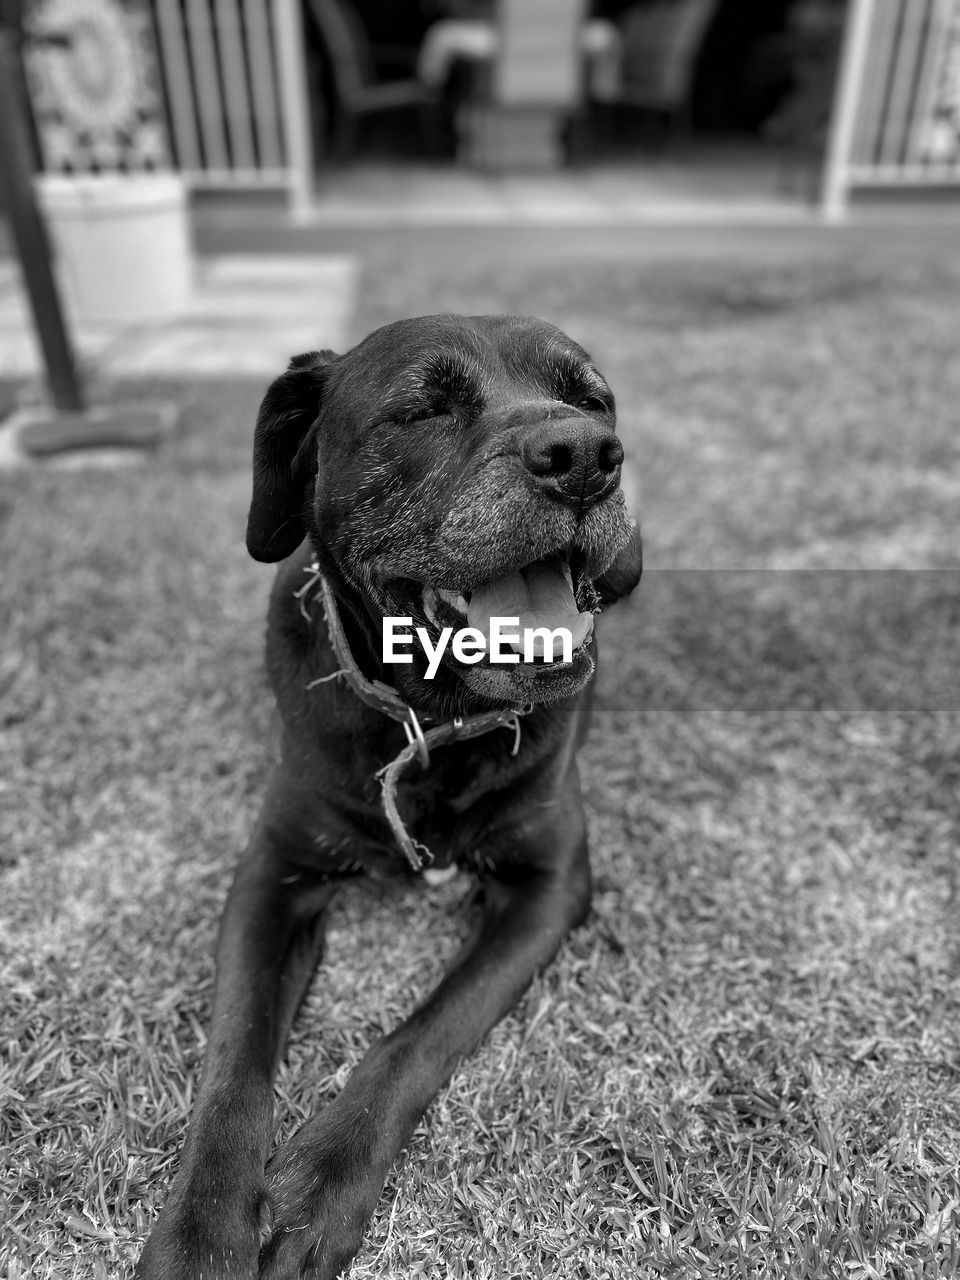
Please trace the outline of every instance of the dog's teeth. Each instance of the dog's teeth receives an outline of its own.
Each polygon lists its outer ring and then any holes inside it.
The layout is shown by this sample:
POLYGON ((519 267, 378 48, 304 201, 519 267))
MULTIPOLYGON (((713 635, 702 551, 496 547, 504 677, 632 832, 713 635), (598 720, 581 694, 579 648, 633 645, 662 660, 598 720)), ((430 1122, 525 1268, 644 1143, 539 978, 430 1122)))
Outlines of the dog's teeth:
POLYGON ((562 573, 568 585, 572 591, 573 587, 572 571, 569 562, 564 561, 562 565, 562 573))
POLYGON ((437 624, 436 606, 437 600, 437 594, 432 587, 424 587, 422 591, 422 603, 424 612, 427 617, 432 623, 437 624))
POLYGON ((467 601, 463 595, 454 591, 446 589, 437 589, 437 595, 442 599, 450 606, 462 614, 466 614, 467 610, 467 601))

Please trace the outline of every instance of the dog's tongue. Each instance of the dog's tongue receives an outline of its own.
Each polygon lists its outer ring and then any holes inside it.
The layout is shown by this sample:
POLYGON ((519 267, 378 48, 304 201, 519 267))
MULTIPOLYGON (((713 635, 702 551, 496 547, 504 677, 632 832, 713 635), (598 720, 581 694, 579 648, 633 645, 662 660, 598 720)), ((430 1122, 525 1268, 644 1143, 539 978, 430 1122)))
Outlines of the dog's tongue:
MULTIPOLYGON (((492 617, 518 618, 521 635, 525 630, 544 627, 553 630, 562 627, 571 631, 573 649, 578 648, 592 631, 593 619, 591 613, 578 610, 566 567, 560 559, 539 562, 474 590, 468 605, 468 624, 486 634, 489 642, 492 617)), ((543 656, 544 646, 542 638, 536 638, 534 646, 535 656, 543 656)))

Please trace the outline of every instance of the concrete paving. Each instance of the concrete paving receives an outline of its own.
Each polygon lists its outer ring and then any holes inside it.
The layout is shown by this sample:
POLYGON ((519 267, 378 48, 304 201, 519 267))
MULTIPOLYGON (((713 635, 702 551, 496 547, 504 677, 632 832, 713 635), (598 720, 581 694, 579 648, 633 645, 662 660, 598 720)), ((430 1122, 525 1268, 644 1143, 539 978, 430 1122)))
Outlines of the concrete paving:
MULTIPOLYGON (((338 348, 346 344, 354 301, 356 266, 353 256, 316 254, 282 255, 241 254, 199 259, 194 290, 181 314, 155 322, 125 323, 88 323, 73 314, 71 328, 79 362, 100 376, 119 378, 146 376, 177 379, 230 374, 271 376, 283 368, 290 355, 312 346, 338 348)), ((42 364, 30 311, 16 263, 0 260, 0 378, 33 378, 41 372, 42 364)))
MULTIPOLYGON (((294 255, 241 254, 210 257, 198 260, 193 291, 182 313, 155 322, 127 323, 88 323, 72 313, 70 327, 80 373, 102 380, 140 378, 174 382, 193 378, 234 376, 271 378, 284 368, 291 355, 315 347, 347 347, 354 304, 356 265, 354 256, 313 254, 294 255)), ((35 400, 43 365, 31 314, 17 265, 10 259, 0 261, 0 378, 29 380, 28 397, 35 400)), ((15 408, 0 424, 0 470, 35 464, 22 445, 22 436, 45 411, 30 403, 15 408)), ((129 465, 149 456, 141 449, 90 446, 44 458, 39 465, 107 467, 129 465)), ((156 406, 162 414, 168 407, 162 401, 156 406)), ((88 424, 96 435, 96 420, 88 424)))
POLYGON ((316 227, 359 226, 477 226, 615 226, 762 224, 806 225, 818 216, 808 197, 809 178, 790 172, 769 152, 713 150, 693 157, 671 152, 649 154, 644 164, 600 163, 532 173, 514 171, 499 175, 447 164, 399 163, 353 163, 319 179, 312 208, 303 221, 316 227))

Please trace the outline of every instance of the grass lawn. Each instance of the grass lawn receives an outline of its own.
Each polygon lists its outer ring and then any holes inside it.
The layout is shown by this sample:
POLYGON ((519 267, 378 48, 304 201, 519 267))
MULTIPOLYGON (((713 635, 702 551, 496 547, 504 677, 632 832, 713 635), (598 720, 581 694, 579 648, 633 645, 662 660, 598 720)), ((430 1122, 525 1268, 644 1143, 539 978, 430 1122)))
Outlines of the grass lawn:
MULTIPOLYGON (((433 1105, 386 1188, 352 1278, 393 1277, 830 1277, 908 1280, 960 1274, 960 939, 957 928, 960 804, 960 453, 957 271, 868 255, 752 266, 742 262, 472 264, 456 273, 424 254, 368 263, 357 333, 393 317, 435 310, 539 312, 590 348, 615 388, 645 530, 649 572, 637 597, 607 616, 597 713, 583 768, 597 882, 594 915, 433 1105)), ((217 912, 267 778, 272 713, 259 661, 269 572, 243 552, 252 425, 261 387, 235 381, 182 387, 184 430, 146 465, 111 471, 47 469, 1 476, 0 961, 3 1178, 0 1277, 99 1280, 125 1274, 172 1172, 203 1049, 217 912)), ((333 909, 327 958, 296 1027, 277 1088, 280 1135, 334 1095, 364 1050, 433 986, 468 926, 468 884, 349 887, 333 909)))

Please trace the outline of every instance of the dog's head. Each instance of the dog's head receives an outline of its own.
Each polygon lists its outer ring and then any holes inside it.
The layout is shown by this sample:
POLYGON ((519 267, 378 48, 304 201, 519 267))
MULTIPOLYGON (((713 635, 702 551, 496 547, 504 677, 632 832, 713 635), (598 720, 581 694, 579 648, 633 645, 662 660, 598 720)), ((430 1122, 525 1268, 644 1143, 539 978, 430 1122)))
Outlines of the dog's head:
POLYGON ((362 599, 371 626, 378 630, 384 617, 410 617, 436 641, 442 628, 474 628, 489 636, 492 617, 519 618, 519 631, 568 629, 573 650, 570 662, 536 660, 537 644, 517 663, 460 662, 448 646, 435 680, 424 682, 426 660, 412 644, 413 664, 391 667, 399 693, 416 709, 452 713, 567 698, 584 686, 594 668, 590 648, 594 613, 635 588, 641 573, 640 533, 626 512, 619 479, 623 450, 615 432, 615 397, 587 354, 561 331, 541 320, 509 316, 464 317, 441 315, 398 322, 379 329, 343 356, 327 351, 297 357, 269 389, 261 407, 255 434, 253 497, 247 531, 247 548, 258 561, 280 561, 308 536, 335 588, 362 599))

